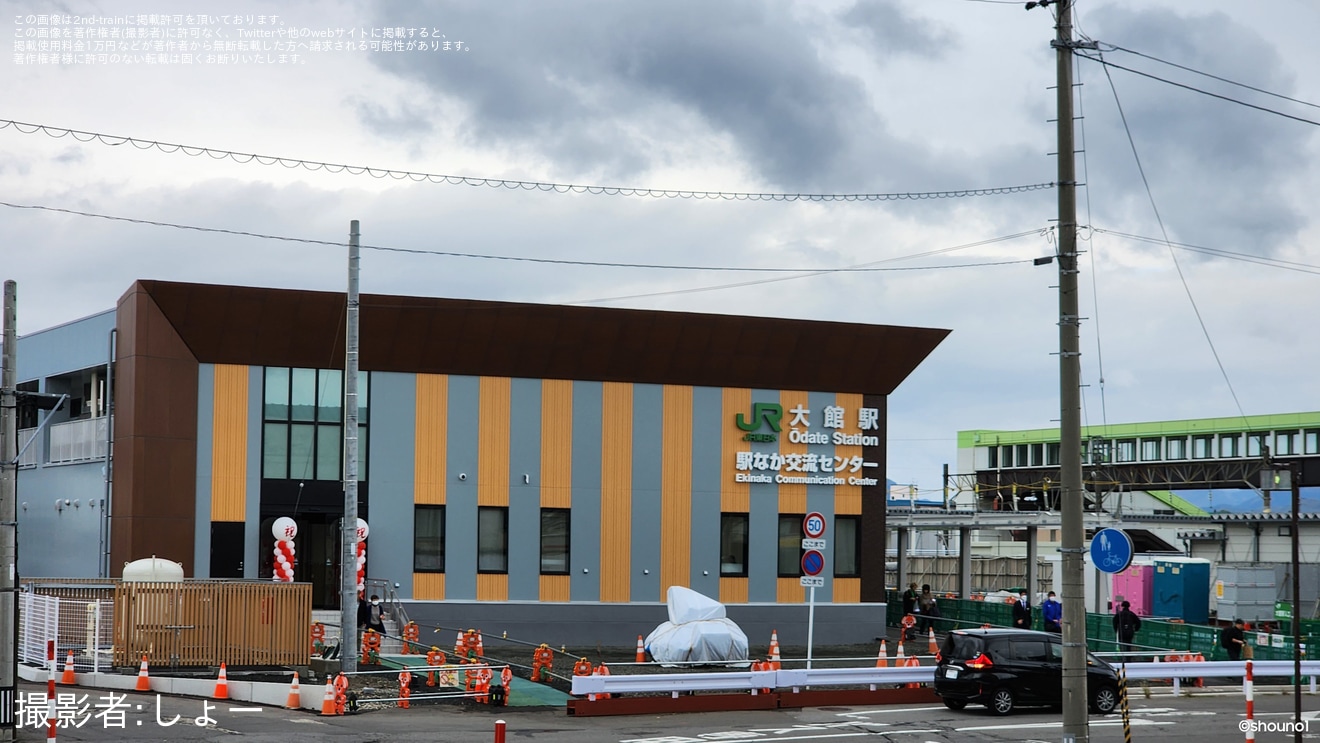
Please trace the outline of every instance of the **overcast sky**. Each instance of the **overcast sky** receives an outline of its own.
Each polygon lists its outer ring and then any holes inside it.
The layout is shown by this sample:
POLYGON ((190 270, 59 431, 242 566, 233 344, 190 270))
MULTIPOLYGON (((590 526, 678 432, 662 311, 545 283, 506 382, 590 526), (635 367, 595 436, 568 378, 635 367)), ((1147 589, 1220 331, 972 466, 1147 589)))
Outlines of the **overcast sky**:
MULTIPOLYGON (((137 14, 162 10, 149 2, 0 2, 11 43, 0 79, 0 118, 149 140, 315 161, 487 178, 708 191, 815 193, 928 192, 1048 183, 1056 179, 1051 11, 969 0, 787 2, 756 0, 629 2, 594 0, 189 3, 217 23, 157 26, 161 42, 184 29, 238 43, 246 32, 330 31, 345 41, 399 27, 433 51, 316 51, 305 36, 295 62, 280 64, 91 63, 49 64, 25 50, 51 40, 37 13, 134 17, 96 26, 139 46, 137 14)), ((364 292, 713 312, 946 328, 953 334, 890 398, 889 477, 925 489, 939 488, 942 463, 954 464, 958 429, 1052 427, 1058 413, 1056 268, 1029 263, 1054 251, 1055 190, 922 201, 787 203, 566 194, 422 182, 250 163, 0 129, 0 200, 129 218, 343 243, 350 219, 361 219, 363 245, 521 257, 696 266, 827 269, 867 264, 882 271, 802 275, 552 265, 365 250, 361 278, 364 292)), ((1320 410, 1320 234, 1315 195, 1320 189, 1317 125, 1251 109, 1118 69, 1079 60, 1079 216, 1084 225, 1082 341, 1086 424, 1320 410), (1266 260, 1268 265, 1164 246, 1162 228, 1171 240, 1266 260), (1120 119, 1116 98, 1127 118, 1141 170, 1120 119)), ((346 267, 342 248, 0 207, 3 277, 19 281, 20 335, 105 310, 138 278, 343 291, 346 267)), ((1320 103, 1320 7, 1308 0, 1080 1, 1078 26, 1115 64, 1316 122, 1320 109, 1193 74, 1114 46, 1313 104, 1320 103)), ((821 347, 820 364, 852 363, 821 347)))

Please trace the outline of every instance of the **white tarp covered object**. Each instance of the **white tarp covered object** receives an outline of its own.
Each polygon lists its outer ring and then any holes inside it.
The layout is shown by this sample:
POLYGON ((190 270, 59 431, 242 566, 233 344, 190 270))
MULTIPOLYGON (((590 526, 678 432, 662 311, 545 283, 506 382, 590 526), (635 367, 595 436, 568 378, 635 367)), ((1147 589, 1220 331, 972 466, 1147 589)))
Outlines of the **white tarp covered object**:
POLYGON ((728 663, 748 660, 748 647, 746 634, 726 615, 725 607, 717 601, 685 587, 671 585, 667 592, 668 621, 658 626, 644 641, 653 659, 662 664, 691 663, 728 663))

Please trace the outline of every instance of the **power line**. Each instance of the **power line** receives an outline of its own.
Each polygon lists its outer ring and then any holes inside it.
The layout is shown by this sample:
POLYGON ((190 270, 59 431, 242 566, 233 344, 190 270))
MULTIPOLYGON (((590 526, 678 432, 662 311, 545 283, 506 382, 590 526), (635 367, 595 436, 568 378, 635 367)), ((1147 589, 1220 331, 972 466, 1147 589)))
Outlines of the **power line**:
MULTIPOLYGON (((996 262, 950 266, 934 266, 891 268, 876 268, 877 264, 932 256, 987 244, 1038 234, 1041 230, 1030 230, 964 245, 944 248, 854 266, 826 269, 782 267, 712 266, 594 261, 473 253, 376 245, 360 245, 360 249, 444 257, 590 267, 710 272, 783 273, 813 275, 827 273, 858 273, 906 270, 926 270, 967 267, 981 265, 1003 265, 1004 262, 996 262)), ((26 205, 0 201, 0 206, 18 209, 43 211, 143 225, 314 245, 347 247, 343 242, 275 235, 223 228, 214 228, 134 218, 130 218, 42 205, 26 205)), ((795 275, 788 278, 801 278, 795 275)))
POLYGON ((111 147, 129 144, 141 150, 155 149, 168 154, 182 153, 194 157, 205 155, 215 159, 228 159, 241 164, 281 165, 290 169, 302 168, 311 171, 319 171, 432 183, 546 192, 638 197, 742 201, 870 202, 932 200, 1021 193, 1052 188, 1053 182, 988 188, 896 193, 804 193, 717 191, 575 184, 439 174, 306 160, 281 156, 239 152, 200 146, 155 141, 4 119, 0 119, 0 129, 12 128, 23 134, 43 133, 57 139, 69 136, 80 142, 98 142, 111 147))
POLYGON ((1107 66, 1103 68, 1114 98, 1119 115, 1146 193, 1158 225, 1175 267, 1176 271, 1212 354, 1241 417, 1245 420, 1246 416, 1229 377, 1194 298, 1168 236, 1167 231, 1153 196, 1143 165, 1141 161, 1116 88, 1107 66))
POLYGON ((1227 259, 1253 263, 1283 270, 1290 270, 1304 273, 1320 275, 1320 265, 1310 264, 1216 248, 1138 235, 1096 227, 1090 227, 1092 232, 1108 234, 1134 241, 1162 245, 1205 254, 1227 259))
POLYGON ((1320 105, 1267 90, 1219 76, 1133 50, 1113 44, 1103 43, 1103 46, 1109 49, 1123 52, 1154 61, 1221 82, 1301 105, 1320 109, 1320 105))
POLYGON ((1148 73, 1140 71, 1107 61, 1100 55, 1079 54, 1080 57, 1099 63, 1107 69, 1111 67, 1197 93, 1260 111, 1314 126, 1320 126, 1320 121, 1303 118, 1220 94, 1215 93, 1186 84, 1177 82, 1148 73))

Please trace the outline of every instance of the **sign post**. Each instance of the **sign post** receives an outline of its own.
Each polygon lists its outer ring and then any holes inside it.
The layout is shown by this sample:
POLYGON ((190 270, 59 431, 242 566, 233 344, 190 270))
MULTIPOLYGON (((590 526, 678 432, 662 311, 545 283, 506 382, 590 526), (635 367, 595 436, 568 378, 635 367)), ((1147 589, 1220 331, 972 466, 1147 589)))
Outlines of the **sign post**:
POLYGON ((818 512, 810 512, 803 518, 803 534, 802 547, 804 551, 801 561, 802 574, 799 584, 809 589, 809 612, 806 669, 812 669, 814 631, 814 604, 815 588, 824 586, 824 579, 821 574, 825 565, 825 559, 822 551, 826 548, 827 542, 824 538, 826 523, 824 515, 818 512))

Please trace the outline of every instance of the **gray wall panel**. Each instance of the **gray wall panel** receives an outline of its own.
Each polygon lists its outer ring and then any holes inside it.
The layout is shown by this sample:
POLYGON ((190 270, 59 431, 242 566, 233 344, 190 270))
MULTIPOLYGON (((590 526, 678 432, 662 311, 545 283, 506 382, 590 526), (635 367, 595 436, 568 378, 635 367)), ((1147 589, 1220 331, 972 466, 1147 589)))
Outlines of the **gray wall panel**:
MULTIPOLYGON (((813 511, 822 513, 826 518, 827 529, 826 533, 827 547, 822 551, 825 558, 825 569, 822 573, 825 578, 824 587, 816 589, 815 598, 818 603, 832 601, 833 575, 833 536, 832 530, 834 511, 834 486, 822 485, 807 485, 807 508, 809 512, 813 511)), ((834 429, 824 429, 824 407, 835 404, 836 396, 832 393, 810 392, 808 396, 808 407, 812 412, 812 432, 822 431, 832 436, 834 429)), ((832 444, 810 444, 807 451, 823 456, 834 456, 836 447, 832 444)), ((852 415, 855 420, 856 410, 845 411, 845 415, 852 415)))
POLYGON ((18 573, 24 577, 98 577, 101 553, 100 535, 104 496, 103 459, 88 463, 47 466, 20 470, 17 475, 18 573), (56 509, 56 501, 71 501, 61 510, 56 509))
POLYGON ((479 379, 475 377, 451 375, 448 382, 447 471, 445 522, 445 596, 454 599, 476 599, 477 518, 477 493, 476 488, 478 455, 479 379), (460 481, 460 474, 467 476, 460 481))
POLYGON ((570 549, 570 601, 598 601, 600 597, 599 564, 601 545, 601 465, 600 458, 603 423, 603 383, 575 381, 573 387, 572 474, 572 501, 570 523, 572 543, 570 549))
POLYGON ((691 588, 711 598, 719 599, 721 472, 722 434, 722 412, 723 392, 720 388, 694 387, 693 394, 692 489, 690 542, 691 546, 691 588))
POLYGON ((541 380, 513 379, 511 383, 509 555, 509 600, 535 600, 539 598, 540 542, 540 507, 539 484, 541 440, 541 380))
MULTIPOLYGON (((773 483, 751 483, 750 489, 748 579, 748 602, 776 602, 777 593, 778 485, 773 483)), ((752 390, 751 402, 779 403, 779 393, 775 390, 752 390)), ((776 442, 754 442, 750 444, 752 451, 777 452, 780 445, 776 442)), ((785 409, 782 423, 785 433, 790 415, 785 409)))
POLYGON ((198 364, 196 480, 193 575, 188 577, 209 578, 210 557, 212 493, 211 489, 212 471, 214 384, 215 367, 211 364, 198 364))
POLYGON ((399 584, 400 596, 410 597, 412 589, 416 415, 416 378, 414 374, 373 372, 370 377, 370 410, 368 442, 370 517, 371 534, 367 546, 368 576, 399 584))
MULTIPOLYGON (((18 338, 16 374, 19 383, 43 377, 105 365, 109 357, 109 333, 115 327, 116 311, 112 309, 101 313, 18 338)), ((20 286, 19 300, 21 304, 23 297, 20 286)))
POLYGON ((660 586, 661 536, 661 493, 663 429, 663 386, 650 384, 634 384, 633 390, 632 502, 631 506, 630 597, 632 601, 662 601, 667 586, 660 586))

